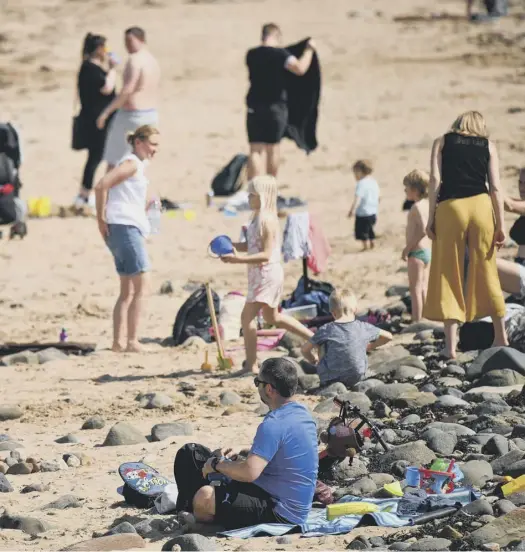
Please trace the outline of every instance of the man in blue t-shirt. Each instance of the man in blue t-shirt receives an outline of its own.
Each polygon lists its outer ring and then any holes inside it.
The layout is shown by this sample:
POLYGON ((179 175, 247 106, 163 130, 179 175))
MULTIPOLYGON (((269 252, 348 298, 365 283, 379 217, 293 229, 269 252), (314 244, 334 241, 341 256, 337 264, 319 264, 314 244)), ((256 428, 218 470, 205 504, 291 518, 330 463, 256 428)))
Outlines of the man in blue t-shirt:
POLYGON ((288 523, 300 525, 305 522, 311 507, 317 478, 318 460, 316 425, 308 410, 293 399, 298 383, 297 371, 293 362, 284 358, 271 358, 263 363, 259 375, 254 380, 262 401, 271 409, 259 427, 248 457, 244 460, 235 460, 228 450, 223 457, 214 456, 208 460, 203 470, 204 478, 215 471, 232 479, 229 483, 215 488, 207 485, 199 489, 193 499, 193 511, 197 521, 218 523, 229 529, 249 526, 261 523, 288 523))

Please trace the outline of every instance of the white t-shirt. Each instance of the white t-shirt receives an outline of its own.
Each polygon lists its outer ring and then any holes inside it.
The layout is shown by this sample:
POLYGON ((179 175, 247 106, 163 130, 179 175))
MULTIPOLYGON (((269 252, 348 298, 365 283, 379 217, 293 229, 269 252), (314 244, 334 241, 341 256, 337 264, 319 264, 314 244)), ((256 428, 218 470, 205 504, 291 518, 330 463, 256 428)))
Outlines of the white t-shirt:
POLYGON ((106 222, 109 224, 116 224, 136 226, 144 236, 150 233, 150 226, 146 212, 147 190, 149 182, 144 173, 146 162, 142 161, 134 154, 128 154, 120 161, 119 165, 128 160, 134 161, 137 167, 136 173, 131 177, 114 187, 110 188, 106 205, 106 222))
POLYGON ((355 195, 359 200, 356 210, 356 216, 362 216, 360 217, 377 215, 379 202, 379 186, 375 179, 370 176, 366 176, 357 182, 355 195))

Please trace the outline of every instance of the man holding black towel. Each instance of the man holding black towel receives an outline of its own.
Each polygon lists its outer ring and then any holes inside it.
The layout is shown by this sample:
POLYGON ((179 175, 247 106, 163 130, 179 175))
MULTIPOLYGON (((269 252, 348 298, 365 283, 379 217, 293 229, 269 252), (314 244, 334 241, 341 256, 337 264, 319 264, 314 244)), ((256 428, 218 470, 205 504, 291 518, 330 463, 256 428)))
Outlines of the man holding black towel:
POLYGON ((302 77, 308 70, 312 62, 314 51, 314 42, 310 39, 299 59, 281 46, 281 30, 275 23, 264 24, 262 31, 262 44, 248 51, 246 58, 249 73, 250 87, 247 97, 247 129, 250 146, 250 153, 248 165, 248 179, 265 174, 277 176, 280 159, 280 141, 284 137, 288 121, 287 90, 287 71, 302 77))

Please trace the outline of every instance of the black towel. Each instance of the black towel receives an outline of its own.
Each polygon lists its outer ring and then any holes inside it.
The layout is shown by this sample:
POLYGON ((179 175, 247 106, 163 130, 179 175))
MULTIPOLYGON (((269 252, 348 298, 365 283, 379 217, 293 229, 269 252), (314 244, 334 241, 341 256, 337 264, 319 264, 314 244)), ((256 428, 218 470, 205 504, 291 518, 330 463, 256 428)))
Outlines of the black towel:
MULTIPOLYGON (((307 154, 316 149, 317 145, 316 130, 321 87, 321 74, 319 60, 316 52, 314 51, 311 64, 307 72, 302 76, 298 76, 288 71, 286 76, 287 82, 286 88, 287 92, 288 120, 285 137, 292 139, 300 149, 304 150, 307 154)), ((306 48, 309 38, 285 48, 295 57, 300 58, 306 48)))

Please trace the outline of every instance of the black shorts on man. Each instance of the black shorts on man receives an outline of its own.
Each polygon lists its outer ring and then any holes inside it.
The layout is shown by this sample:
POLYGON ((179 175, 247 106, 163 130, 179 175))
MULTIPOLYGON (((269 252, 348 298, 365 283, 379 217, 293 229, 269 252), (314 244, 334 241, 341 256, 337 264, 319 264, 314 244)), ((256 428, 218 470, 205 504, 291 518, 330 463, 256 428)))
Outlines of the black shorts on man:
POLYGON ((266 46, 260 46, 247 51, 246 62, 249 71, 250 87, 246 101, 248 109, 247 114, 247 132, 250 143, 256 143, 275 144, 280 142, 284 135, 288 119, 286 84, 286 64, 291 55, 286 49, 266 46))

